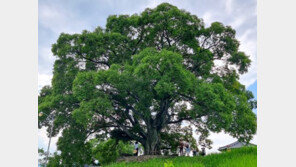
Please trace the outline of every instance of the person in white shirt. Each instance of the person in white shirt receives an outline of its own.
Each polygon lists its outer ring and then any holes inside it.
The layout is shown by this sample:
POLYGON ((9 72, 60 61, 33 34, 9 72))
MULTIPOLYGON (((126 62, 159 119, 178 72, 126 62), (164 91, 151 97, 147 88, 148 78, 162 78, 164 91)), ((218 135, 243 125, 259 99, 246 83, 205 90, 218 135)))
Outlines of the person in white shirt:
POLYGON ((134 149, 134 156, 138 156, 139 145, 138 142, 135 142, 134 149))
POLYGON ((191 152, 189 145, 187 143, 186 150, 186 156, 189 156, 190 154, 190 150, 191 152))

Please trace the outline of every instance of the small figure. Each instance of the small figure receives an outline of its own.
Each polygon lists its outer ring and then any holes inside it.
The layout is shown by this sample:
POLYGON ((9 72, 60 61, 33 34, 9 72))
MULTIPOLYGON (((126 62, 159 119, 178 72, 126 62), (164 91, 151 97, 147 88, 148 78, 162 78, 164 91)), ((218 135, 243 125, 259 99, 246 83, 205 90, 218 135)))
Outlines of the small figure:
POLYGON ((100 166, 99 160, 92 158, 92 165, 95 166, 100 166))
POLYGON ((95 164, 98 166, 100 166, 99 160, 95 160, 95 164))
POLYGON ((179 151, 181 157, 183 154, 183 150, 184 144, 181 140, 179 147, 180 150, 179 151))
POLYGON ((206 155, 205 148, 202 148, 201 155, 201 156, 205 156, 206 155))
POLYGON ((197 149, 193 149, 193 156, 197 156, 197 151, 198 153, 197 149))
POLYGON ((134 156, 138 156, 138 152, 139 148, 138 142, 136 140, 134 147, 134 156))
POLYGON ((189 156, 190 155, 190 151, 191 151, 188 143, 186 146, 186 156, 189 156))

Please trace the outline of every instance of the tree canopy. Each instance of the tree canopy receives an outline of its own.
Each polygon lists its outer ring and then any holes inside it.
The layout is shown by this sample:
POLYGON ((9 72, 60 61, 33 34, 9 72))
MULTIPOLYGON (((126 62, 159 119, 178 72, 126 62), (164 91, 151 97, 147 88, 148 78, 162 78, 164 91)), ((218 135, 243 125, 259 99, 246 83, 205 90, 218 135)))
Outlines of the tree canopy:
POLYGON ((98 27, 93 31, 84 31, 79 34, 70 34, 62 33, 52 47, 52 51, 56 59, 54 64, 52 86, 43 86, 39 96, 39 112, 46 113, 39 120, 39 127, 47 127, 51 126, 46 116, 55 113, 53 135, 63 132, 57 144, 64 161, 83 163, 89 161, 89 145, 88 140, 92 138, 103 139, 113 138, 117 140, 134 140, 140 142, 144 147, 145 154, 159 154, 162 148, 176 148, 176 141, 192 132, 181 125, 185 123, 195 128, 200 137, 199 145, 208 146, 212 142, 208 140, 209 132, 219 132, 223 131, 240 140, 249 142, 256 131, 256 116, 251 110, 256 107, 256 102, 251 92, 246 89, 239 81, 239 75, 247 72, 251 62, 248 56, 243 52, 239 51, 239 42, 235 37, 235 30, 218 22, 214 22, 207 28, 202 20, 198 17, 167 3, 163 3, 152 9, 148 8, 140 14, 128 15, 113 15, 108 17, 105 28, 98 27))

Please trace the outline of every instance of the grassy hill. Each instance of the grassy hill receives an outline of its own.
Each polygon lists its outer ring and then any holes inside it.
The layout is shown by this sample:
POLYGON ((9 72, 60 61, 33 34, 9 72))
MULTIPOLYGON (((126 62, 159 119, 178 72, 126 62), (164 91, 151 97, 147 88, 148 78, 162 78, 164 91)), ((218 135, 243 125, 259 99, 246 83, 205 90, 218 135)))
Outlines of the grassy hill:
POLYGON ((112 164, 107 167, 164 167, 166 162, 168 164, 171 162, 174 165, 172 166, 169 165, 166 167, 256 167, 257 165, 257 147, 246 147, 244 148, 234 149, 229 152, 222 153, 218 154, 211 154, 204 157, 186 157, 164 158, 157 158, 153 159, 143 162, 136 162, 124 163, 126 162, 112 164))

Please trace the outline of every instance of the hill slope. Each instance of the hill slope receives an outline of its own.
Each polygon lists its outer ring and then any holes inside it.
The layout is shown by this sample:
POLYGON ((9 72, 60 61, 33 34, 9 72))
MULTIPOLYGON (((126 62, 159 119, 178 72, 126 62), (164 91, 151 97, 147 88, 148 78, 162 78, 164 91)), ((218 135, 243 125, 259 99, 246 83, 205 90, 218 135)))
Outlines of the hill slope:
MULTIPOLYGON (((222 153, 218 154, 213 154, 203 157, 186 157, 164 158, 157 158, 149 160, 145 162, 117 163, 109 165, 108 167, 164 167, 164 163, 171 161, 175 167, 256 167, 257 165, 257 147, 246 147, 244 148, 234 149, 229 152, 222 153)), ((169 167, 173 167, 174 166, 169 166, 169 167)))

